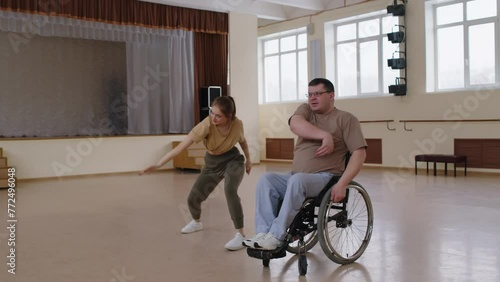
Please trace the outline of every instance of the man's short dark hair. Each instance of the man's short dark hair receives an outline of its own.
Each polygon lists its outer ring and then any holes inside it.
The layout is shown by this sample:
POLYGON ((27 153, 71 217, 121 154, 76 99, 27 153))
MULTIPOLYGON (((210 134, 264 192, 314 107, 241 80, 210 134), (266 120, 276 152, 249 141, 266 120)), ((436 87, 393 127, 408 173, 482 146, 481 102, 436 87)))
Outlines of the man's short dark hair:
POLYGON ((309 82, 308 86, 316 86, 323 83, 325 90, 329 91, 334 92, 334 85, 328 79, 322 78, 315 78, 309 82))

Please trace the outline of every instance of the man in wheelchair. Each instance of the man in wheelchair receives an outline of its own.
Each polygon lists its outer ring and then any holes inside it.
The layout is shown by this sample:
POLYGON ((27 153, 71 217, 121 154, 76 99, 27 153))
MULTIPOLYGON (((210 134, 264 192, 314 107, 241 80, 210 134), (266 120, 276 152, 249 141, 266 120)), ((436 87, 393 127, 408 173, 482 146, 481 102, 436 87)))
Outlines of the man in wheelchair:
POLYGON ((334 86, 329 80, 322 78, 315 78, 308 84, 308 103, 300 105, 289 120, 290 129, 298 138, 294 152, 292 171, 288 173, 265 173, 258 181, 256 193, 255 227, 257 233, 254 237, 243 242, 246 247, 265 250, 274 250, 284 243, 288 228, 299 211, 305 199, 317 196, 334 175, 342 175, 331 190, 330 199, 335 202, 340 202, 346 196, 346 187, 359 172, 366 156, 366 149, 367 145, 362 133, 360 123, 354 115, 334 107, 334 86), (352 153, 347 166, 344 165, 347 152, 352 153))

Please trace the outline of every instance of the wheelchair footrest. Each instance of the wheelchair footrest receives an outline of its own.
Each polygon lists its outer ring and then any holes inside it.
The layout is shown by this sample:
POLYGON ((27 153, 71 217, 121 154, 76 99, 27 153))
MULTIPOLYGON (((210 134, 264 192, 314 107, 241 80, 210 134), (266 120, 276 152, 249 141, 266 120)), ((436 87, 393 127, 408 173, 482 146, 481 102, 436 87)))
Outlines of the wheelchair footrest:
POLYGON ((259 259, 270 259, 281 258, 286 256, 286 248, 282 247, 277 248, 279 249, 273 250, 265 250, 259 249, 247 248, 247 254, 251 257, 259 259))

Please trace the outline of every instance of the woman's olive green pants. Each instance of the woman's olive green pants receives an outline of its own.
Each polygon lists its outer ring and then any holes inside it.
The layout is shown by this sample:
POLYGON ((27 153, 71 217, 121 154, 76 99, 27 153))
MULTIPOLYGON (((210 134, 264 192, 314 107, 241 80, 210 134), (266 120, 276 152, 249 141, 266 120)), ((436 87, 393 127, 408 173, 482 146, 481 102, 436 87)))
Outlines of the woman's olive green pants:
POLYGON ((205 164, 200 174, 196 180, 188 197, 188 206, 193 219, 198 220, 201 216, 201 203, 206 200, 220 182, 224 179, 224 191, 226 198, 229 212, 234 225, 235 229, 241 229, 244 225, 243 219, 244 217, 240 198, 237 193, 240 184, 243 178, 245 170, 245 159, 236 147, 234 147, 227 152, 220 155, 212 155, 207 153, 204 158, 205 164))

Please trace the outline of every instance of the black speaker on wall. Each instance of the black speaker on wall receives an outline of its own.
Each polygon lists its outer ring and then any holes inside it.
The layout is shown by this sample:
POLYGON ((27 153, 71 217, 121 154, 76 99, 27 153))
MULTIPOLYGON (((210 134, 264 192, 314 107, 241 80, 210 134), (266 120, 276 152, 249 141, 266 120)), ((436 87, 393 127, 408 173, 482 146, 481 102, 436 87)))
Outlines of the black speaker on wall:
POLYGON ((403 58, 391 58, 393 59, 388 59, 388 67, 391 67, 391 69, 404 69, 406 66, 406 60, 403 58))
POLYGON ((398 31, 396 32, 388 33, 387 36, 388 36, 388 40, 392 43, 399 43, 404 42, 405 36, 404 32, 402 31, 398 31))
POLYGON ((204 120, 209 114, 210 107, 212 103, 216 98, 221 96, 222 95, 222 91, 220 86, 205 86, 207 87, 202 87, 201 86, 199 95, 200 115, 200 121, 204 120))

